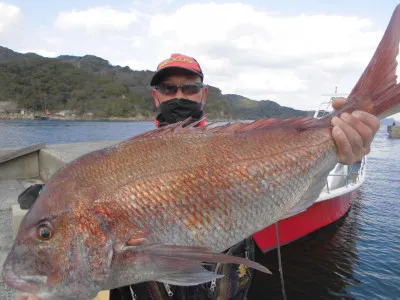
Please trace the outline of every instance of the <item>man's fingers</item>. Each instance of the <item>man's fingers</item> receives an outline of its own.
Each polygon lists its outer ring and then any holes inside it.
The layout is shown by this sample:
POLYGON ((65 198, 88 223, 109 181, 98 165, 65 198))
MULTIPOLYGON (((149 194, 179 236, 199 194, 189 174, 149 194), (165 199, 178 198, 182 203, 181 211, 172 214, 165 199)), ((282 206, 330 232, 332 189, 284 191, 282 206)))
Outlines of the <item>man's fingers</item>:
POLYGON ((356 119, 345 112, 338 120, 336 124, 344 133, 350 145, 352 153, 357 155, 358 154, 365 151, 364 150, 363 148, 364 144, 362 138, 353 126, 357 123, 357 120, 353 120, 356 119))
POLYGON ((378 118, 371 114, 363 111, 355 111, 351 114, 360 120, 361 122, 365 124, 372 129, 375 134, 379 129, 380 127, 380 122, 378 118))
MULTIPOLYGON (((369 152, 370 145, 374 136, 374 133, 370 126, 367 125, 360 120, 356 117, 347 113, 343 113, 340 118, 346 123, 354 130, 357 132, 361 139, 360 149, 354 149, 357 150, 352 152, 354 152, 358 151, 369 152)), ((356 142, 359 142, 358 137, 356 142)))
MULTIPOLYGON (((374 115, 361 111, 355 111, 350 114, 348 113, 342 113, 340 116, 332 118, 331 124, 334 126, 333 129, 332 134, 338 149, 339 162, 346 164, 350 164, 361 158, 370 152, 371 144, 376 133, 379 129, 380 125, 379 119, 374 115)), ((332 103, 332 107, 336 110, 340 110, 346 103, 346 98, 338 97, 332 103)))
POLYGON ((338 118, 336 117, 332 119, 332 125, 334 125, 332 132, 332 135, 337 147, 338 151, 338 157, 340 162, 344 163, 348 161, 353 159, 353 154, 351 145, 349 140, 345 133, 341 128, 339 125, 342 121, 338 118))

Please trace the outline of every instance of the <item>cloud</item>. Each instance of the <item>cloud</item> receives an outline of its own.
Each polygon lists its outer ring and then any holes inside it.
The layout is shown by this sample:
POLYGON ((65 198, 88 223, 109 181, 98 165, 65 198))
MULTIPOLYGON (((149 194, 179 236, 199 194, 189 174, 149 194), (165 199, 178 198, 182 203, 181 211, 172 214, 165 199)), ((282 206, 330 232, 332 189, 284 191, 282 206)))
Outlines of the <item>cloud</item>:
POLYGON ((62 12, 58 14, 55 24, 57 28, 64 30, 73 29, 84 29, 90 33, 102 31, 119 31, 128 29, 131 24, 137 21, 137 14, 134 12, 124 12, 115 10, 108 6, 93 8, 83 11, 62 12))
POLYGON ((148 33, 150 37, 157 37, 160 41, 159 49, 167 56, 174 52, 186 53, 197 57, 211 83, 221 87, 224 93, 237 93, 254 99, 272 99, 283 105, 306 108, 314 107, 322 100, 320 95, 328 90, 333 91, 336 85, 341 85, 339 90, 349 91, 367 64, 382 35, 382 31, 375 28, 371 20, 357 17, 347 17, 336 15, 294 15, 290 16, 271 11, 262 11, 253 6, 239 3, 217 4, 216 3, 186 5, 169 14, 154 15, 150 21, 148 33), (192 22, 195 15, 199 22, 192 22), (272 94, 277 96, 273 99, 269 98, 272 94), (191 24, 191 26, 182 26, 182 24, 191 24), (302 97, 302 101, 294 100, 302 97))
POLYGON ((9 26, 15 23, 19 20, 21 14, 20 11, 19 7, 2 2, 0 2, 0 34, 6 30, 9 26))

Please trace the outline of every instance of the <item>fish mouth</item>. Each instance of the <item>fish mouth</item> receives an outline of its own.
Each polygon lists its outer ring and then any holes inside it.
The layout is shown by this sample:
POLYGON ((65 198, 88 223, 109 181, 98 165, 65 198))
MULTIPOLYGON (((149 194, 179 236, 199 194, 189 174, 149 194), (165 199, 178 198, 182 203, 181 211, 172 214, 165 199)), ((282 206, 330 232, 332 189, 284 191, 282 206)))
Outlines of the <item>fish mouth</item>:
POLYGON ((3 277, 4 283, 13 288, 17 289, 18 291, 25 292, 31 294, 36 294, 40 291, 38 285, 41 284, 46 283, 48 277, 44 276, 28 276, 30 275, 22 276, 17 276, 14 271, 12 267, 12 262, 7 261, 4 265, 3 270, 3 277))

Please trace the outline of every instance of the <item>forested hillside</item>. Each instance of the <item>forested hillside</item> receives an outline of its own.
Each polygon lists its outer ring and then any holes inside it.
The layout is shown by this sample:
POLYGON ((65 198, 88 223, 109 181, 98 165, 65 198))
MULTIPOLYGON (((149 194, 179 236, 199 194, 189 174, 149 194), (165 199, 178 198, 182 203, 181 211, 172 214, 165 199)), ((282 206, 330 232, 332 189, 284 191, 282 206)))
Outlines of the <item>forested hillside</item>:
MULTIPOLYGON (((107 60, 91 55, 81 57, 69 56, 60 56, 56 58, 45 58, 33 53, 22 54, 0 46, 0 102, 14 103, 13 107, 33 112, 41 112, 47 109, 53 113, 60 111, 72 111, 77 115, 90 114, 98 118, 121 117, 153 118, 154 110, 149 83, 153 71, 132 71, 129 67, 111 66, 107 60)), ((284 118, 302 115, 307 115, 307 112, 280 106, 276 103, 268 100, 262 101, 256 101, 237 95, 223 95, 217 87, 210 86, 206 109, 208 119, 232 120, 237 119, 255 119, 263 117, 273 117, 284 118)))

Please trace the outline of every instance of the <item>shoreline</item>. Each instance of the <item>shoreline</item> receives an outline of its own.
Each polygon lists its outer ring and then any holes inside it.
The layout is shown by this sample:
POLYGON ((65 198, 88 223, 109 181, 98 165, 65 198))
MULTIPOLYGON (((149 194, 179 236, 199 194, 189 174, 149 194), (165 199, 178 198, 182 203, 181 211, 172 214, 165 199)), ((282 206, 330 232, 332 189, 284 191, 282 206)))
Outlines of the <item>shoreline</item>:
MULTIPOLYGON (((53 115, 50 115, 48 119, 35 119, 35 114, 15 114, 17 113, 6 114, 0 113, 0 120, 31 120, 46 121, 50 120, 73 121, 133 121, 131 122, 138 121, 154 121, 154 118, 134 117, 115 117, 101 118, 87 116, 81 117, 74 116, 76 117, 69 116, 71 117, 65 117, 53 115)), ((208 122, 234 122, 239 120, 220 119, 216 120, 212 119, 207 119, 208 122)))
POLYGON ((39 120, 44 121, 51 120, 74 121, 72 120, 79 121, 152 121, 154 120, 150 118, 136 117, 112 117, 102 118, 86 116, 84 117, 76 117, 78 116, 72 117, 73 116, 66 117, 51 115, 46 119, 35 119, 35 115, 31 114, 1 114, 0 112, 0 120, 39 120))

